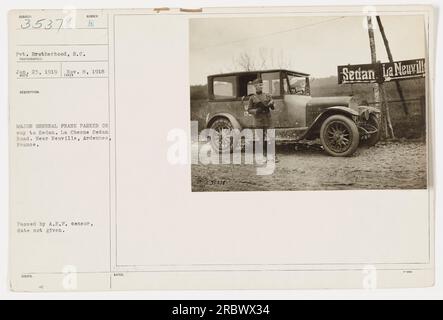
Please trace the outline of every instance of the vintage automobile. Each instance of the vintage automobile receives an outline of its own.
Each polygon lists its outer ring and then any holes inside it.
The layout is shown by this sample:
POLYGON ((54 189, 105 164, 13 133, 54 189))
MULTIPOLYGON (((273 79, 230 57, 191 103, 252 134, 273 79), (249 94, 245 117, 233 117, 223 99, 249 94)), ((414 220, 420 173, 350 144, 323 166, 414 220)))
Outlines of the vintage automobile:
POLYGON ((251 82, 255 79, 261 78, 263 83, 263 91, 272 95, 275 109, 271 113, 271 128, 278 129, 293 129, 296 142, 310 142, 319 139, 325 151, 332 156, 349 156, 353 154, 361 142, 370 146, 376 144, 380 136, 380 113, 378 109, 367 105, 362 105, 352 96, 334 97, 310 97, 310 89, 309 74, 281 69, 275 70, 253 71, 219 74, 208 76, 208 96, 209 100, 205 108, 206 120, 206 128, 214 128, 215 135, 211 140, 212 147, 220 152, 235 149, 240 143, 223 133, 234 131, 238 132, 245 128, 256 128, 254 116, 247 111, 249 96, 255 93, 255 89, 251 82))

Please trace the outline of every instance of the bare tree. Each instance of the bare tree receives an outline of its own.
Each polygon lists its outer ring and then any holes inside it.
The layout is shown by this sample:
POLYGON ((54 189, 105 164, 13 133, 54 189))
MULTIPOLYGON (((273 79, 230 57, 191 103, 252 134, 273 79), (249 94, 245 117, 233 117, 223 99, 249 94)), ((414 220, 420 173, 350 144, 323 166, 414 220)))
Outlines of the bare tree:
POLYGON ((253 57, 248 53, 247 52, 243 52, 238 58, 236 61, 238 65, 242 70, 247 71, 251 71, 255 69, 255 65, 253 57))
POLYGON ((292 65, 292 62, 290 58, 284 55, 283 51, 280 51, 280 53, 278 57, 277 67, 281 69, 290 69, 292 65))
POLYGON ((280 51, 277 57, 275 57, 274 50, 263 47, 261 47, 258 51, 256 55, 249 52, 242 52, 239 56, 232 59, 233 69, 232 71, 248 71, 278 68, 279 69, 291 69, 292 65, 292 61, 290 57, 286 56, 283 51, 280 51))
POLYGON ((262 47, 262 48, 259 49, 259 54, 260 68, 265 70, 267 62, 268 58, 268 54, 267 49, 262 47))

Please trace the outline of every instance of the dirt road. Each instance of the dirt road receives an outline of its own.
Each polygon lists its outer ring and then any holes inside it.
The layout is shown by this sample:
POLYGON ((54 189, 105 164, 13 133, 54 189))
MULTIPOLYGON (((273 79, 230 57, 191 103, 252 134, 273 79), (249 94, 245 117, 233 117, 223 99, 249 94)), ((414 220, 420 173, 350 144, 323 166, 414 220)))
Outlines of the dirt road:
POLYGON ((321 150, 295 150, 293 145, 277 146, 277 161, 273 175, 257 175, 257 165, 249 164, 214 164, 206 165, 200 164, 192 165, 192 185, 193 191, 248 191, 271 190, 327 190, 372 189, 417 189, 426 188, 427 183, 426 144, 422 142, 382 142, 371 148, 359 148, 352 157, 342 158, 329 156, 321 150))

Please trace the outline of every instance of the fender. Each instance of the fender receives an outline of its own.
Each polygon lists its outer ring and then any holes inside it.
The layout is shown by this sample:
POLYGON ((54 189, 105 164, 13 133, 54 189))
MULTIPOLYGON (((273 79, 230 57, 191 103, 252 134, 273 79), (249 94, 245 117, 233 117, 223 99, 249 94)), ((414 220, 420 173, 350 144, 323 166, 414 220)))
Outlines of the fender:
POLYGON ((369 111, 369 113, 373 114, 371 113, 373 113, 377 114, 382 112, 377 108, 372 106, 362 106, 362 108, 364 108, 369 111))
POLYGON ((325 109, 322 113, 317 116, 313 122, 309 127, 305 133, 300 137, 300 140, 305 139, 314 139, 318 137, 320 128, 323 122, 327 117, 338 114, 346 116, 354 120, 359 116, 359 112, 358 112, 348 107, 340 106, 332 106, 334 107, 329 107, 325 109))
POLYGON ((369 119, 370 115, 375 115, 377 119, 379 119, 381 115, 381 111, 375 107, 371 106, 359 106, 357 109, 361 120, 364 121, 370 120, 369 119))
POLYGON ((242 128, 240 124, 235 117, 228 113, 218 113, 211 116, 208 115, 206 121, 206 128, 210 128, 215 119, 218 118, 223 117, 228 119, 232 124, 234 128, 235 129, 242 130, 242 128))

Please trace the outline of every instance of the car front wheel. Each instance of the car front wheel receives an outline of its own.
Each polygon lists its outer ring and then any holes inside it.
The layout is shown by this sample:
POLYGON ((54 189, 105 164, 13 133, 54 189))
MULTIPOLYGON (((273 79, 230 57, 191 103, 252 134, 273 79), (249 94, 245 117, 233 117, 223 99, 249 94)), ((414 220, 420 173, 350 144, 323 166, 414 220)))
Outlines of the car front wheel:
POLYGON ((333 156, 351 156, 356 150, 359 143, 359 132, 357 126, 354 121, 347 117, 342 115, 333 115, 326 119, 323 123, 320 130, 320 140, 326 152, 333 156))

